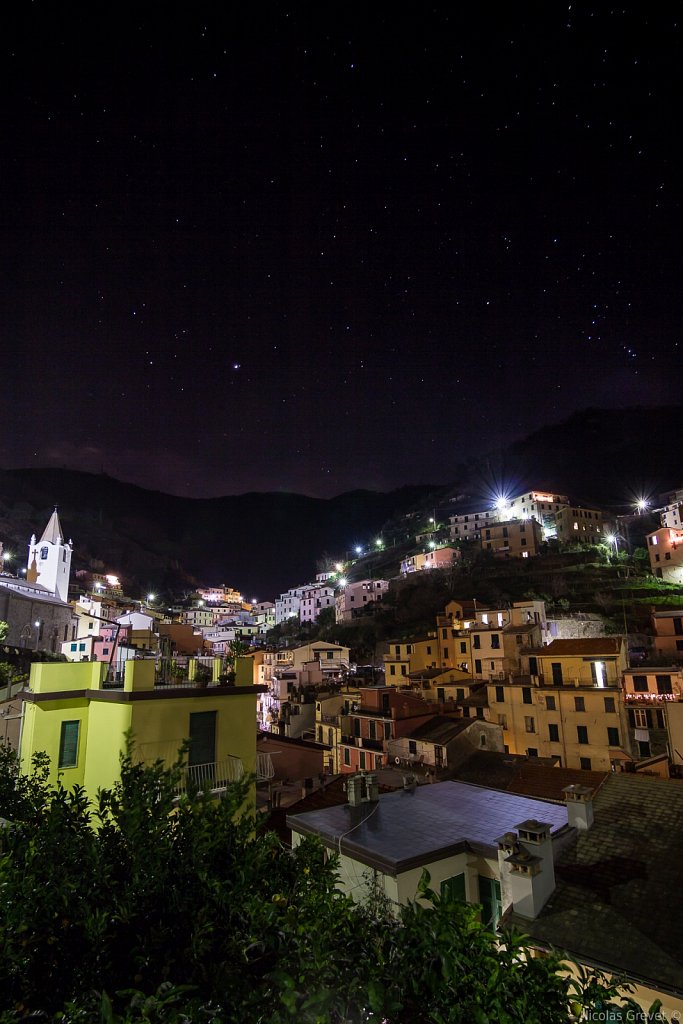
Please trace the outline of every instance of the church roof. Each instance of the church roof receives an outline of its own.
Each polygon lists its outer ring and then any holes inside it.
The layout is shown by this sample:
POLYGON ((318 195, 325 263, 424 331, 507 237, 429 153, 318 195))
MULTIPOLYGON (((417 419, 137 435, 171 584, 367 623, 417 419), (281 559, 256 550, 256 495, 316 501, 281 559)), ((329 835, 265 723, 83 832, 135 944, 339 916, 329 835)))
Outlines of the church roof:
POLYGON ((68 603, 62 600, 47 588, 40 584, 33 582, 11 578, 0 578, 0 590, 5 591, 9 591, 15 596, 28 601, 46 603, 56 605, 63 607, 68 607, 68 603))
POLYGON ((64 536, 61 527, 58 516, 57 509, 55 508, 41 537, 41 542, 46 541, 55 544, 60 544, 64 536))

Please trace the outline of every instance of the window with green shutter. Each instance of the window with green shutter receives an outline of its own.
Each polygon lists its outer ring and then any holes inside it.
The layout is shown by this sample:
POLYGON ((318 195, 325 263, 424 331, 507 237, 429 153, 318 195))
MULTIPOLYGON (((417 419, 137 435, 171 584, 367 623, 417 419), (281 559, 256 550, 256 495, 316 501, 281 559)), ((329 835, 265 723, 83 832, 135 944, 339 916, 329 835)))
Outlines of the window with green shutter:
POLYGON ((466 902, 465 877, 464 873, 444 879, 441 883, 441 898, 466 902))
POLYGON ((495 930, 502 914, 502 906, 500 882, 497 880, 478 875, 479 889, 479 901, 482 906, 482 912, 481 919, 485 927, 495 930))
POLYGON ((60 743, 58 763, 58 769, 76 767, 78 763, 78 749, 80 721, 63 721, 61 725, 60 743))

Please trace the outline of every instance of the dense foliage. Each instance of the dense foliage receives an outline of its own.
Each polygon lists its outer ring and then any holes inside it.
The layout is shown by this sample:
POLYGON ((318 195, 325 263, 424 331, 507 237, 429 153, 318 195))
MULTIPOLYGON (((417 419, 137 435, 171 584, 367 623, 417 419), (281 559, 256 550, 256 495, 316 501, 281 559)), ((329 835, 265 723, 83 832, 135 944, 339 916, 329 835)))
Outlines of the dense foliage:
POLYGON ((507 936, 500 942, 480 924, 476 909, 438 897, 423 878, 422 902, 411 903, 395 919, 380 895, 363 907, 355 904, 335 889, 334 859, 326 863, 318 844, 306 841, 290 855, 272 834, 257 831, 254 814, 244 810, 249 785, 235 785, 220 802, 202 794, 174 803, 174 770, 136 765, 131 757, 123 759, 120 783, 90 806, 84 791, 48 787, 45 758, 37 757, 31 776, 23 777, 10 750, 0 748, 0 812, 14 823, 3 830, 0 865, 0 1024, 26 1019, 79 1024, 139 1022, 292 1022, 354 1022, 550 1024, 568 1021, 597 1000, 603 1004, 617 994, 595 973, 571 980, 559 970, 559 958, 529 959, 519 938, 507 936))

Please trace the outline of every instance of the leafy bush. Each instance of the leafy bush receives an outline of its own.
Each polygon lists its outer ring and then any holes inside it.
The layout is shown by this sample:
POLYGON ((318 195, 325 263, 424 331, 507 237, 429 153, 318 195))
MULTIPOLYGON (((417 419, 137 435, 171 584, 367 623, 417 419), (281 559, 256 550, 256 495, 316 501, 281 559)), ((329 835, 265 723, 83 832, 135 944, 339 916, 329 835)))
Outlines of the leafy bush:
POLYGON ((386 1021, 390 1024, 496 1022, 503 1024, 563 1024, 599 998, 604 1004, 616 994, 595 971, 572 982, 562 970, 560 957, 530 958, 519 936, 496 937, 480 924, 477 909, 436 895, 423 877, 420 899, 394 913, 380 900, 358 906, 336 889, 335 864, 316 842, 307 840, 289 854, 272 833, 260 833, 249 805, 249 782, 233 784, 220 802, 200 793, 175 803, 174 790, 179 768, 135 765, 130 755, 122 760, 121 781, 90 804, 83 789, 48 788, 46 758, 38 756, 29 777, 22 776, 8 750, 0 755, 0 813, 13 818, 13 827, 4 831, 0 866, 0 1024, 13 1024, 23 1018, 75 1024, 136 1024, 142 1022, 228 1024, 386 1021))

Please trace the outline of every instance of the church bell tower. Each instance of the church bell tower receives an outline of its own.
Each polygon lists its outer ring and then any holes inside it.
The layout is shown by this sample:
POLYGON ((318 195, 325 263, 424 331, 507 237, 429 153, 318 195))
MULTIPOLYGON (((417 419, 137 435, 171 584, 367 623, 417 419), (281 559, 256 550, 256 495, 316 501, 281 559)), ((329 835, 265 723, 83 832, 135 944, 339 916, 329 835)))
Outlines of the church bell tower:
POLYGON ((65 542, 56 507, 39 541, 32 535, 29 547, 27 581, 40 584, 62 601, 67 603, 72 549, 72 541, 65 542))

